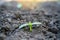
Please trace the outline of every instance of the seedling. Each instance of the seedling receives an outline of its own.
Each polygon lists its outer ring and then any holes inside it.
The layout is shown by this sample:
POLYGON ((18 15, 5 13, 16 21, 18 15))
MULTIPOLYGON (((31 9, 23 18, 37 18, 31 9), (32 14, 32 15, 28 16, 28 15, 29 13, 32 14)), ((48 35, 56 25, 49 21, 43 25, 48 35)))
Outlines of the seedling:
POLYGON ((30 22, 28 24, 29 26, 31 32, 32 30, 32 23, 30 22))
POLYGON ((28 22, 30 23, 26 23, 19 26, 19 29, 21 29, 21 28, 29 26, 30 30, 31 31, 32 31, 32 27, 38 27, 36 26, 31 26, 34 25, 39 25, 43 23, 39 22, 32 22, 34 23, 28 22))

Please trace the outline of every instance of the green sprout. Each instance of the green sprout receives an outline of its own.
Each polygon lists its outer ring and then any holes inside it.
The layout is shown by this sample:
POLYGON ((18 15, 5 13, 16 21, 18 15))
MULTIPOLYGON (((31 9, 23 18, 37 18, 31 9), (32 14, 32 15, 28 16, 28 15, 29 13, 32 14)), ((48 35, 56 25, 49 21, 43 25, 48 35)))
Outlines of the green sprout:
POLYGON ((34 25, 39 25, 43 23, 39 22, 32 22, 34 23, 28 22, 30 23, 26 23, 19 26, 19 29, 21 29, 21 28, 29 26, 30 30, 31 31, 32 31, 32 27, 38 27, 36 26, 31 26, 34 25))
POLYGON ((29 26, 31 32, 32 30, 32 23, 30 22, 28 24, 29 26))

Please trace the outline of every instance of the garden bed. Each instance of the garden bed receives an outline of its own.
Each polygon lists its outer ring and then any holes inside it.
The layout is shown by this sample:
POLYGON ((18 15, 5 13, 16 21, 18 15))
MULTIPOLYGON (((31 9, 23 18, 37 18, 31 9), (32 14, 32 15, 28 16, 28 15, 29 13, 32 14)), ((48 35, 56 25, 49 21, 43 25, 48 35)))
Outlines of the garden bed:
MULTIPOLYGON (((4 4, 0 6, 0 40, 60 40, 60 3, 59 2, 45 2, 45 3, 41 3, 41 4, 39 4, 39 6, 37 6, 37 8, 35 8, 34 10, 31 10, 31 9, 19 9, 14 6, 12 7, 12 6, 9 7, 8 6, 5 6, 5 4, 4 4), (21 30, 18 30, 19 26, 25 23, 28 23, 30 20, 31 22, 41 22, 42 24, 41 25, 34 25, 34 26, 38 26, 38 27, 34 27, 31 33, 28 26, 24 28, 22 28, 21 30), (18 31, 16 31, 17 29, 18 31), (16 31, 16 32, 15 31, 16 31)), ((11 5, 13 2, 11 2, 11 5)))

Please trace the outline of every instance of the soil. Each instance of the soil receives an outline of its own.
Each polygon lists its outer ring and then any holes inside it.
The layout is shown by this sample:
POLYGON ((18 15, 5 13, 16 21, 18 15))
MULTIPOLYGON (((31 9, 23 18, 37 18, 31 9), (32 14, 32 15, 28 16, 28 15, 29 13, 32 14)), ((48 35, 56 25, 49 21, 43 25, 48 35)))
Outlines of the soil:
POLYGON ((6 5, 8 4, 8 3, 4 3, 4 4, 0 5, 0 40, 60 40, 60 3, 59 2, 44 2, 44 3, 39 3, 38 6, 35 9, 32 10, 31 9, 23 9, 22 7, 21 9, 18 9, 15 4, 16 2, 9 2, 9 4, 12 4, 11 6, 6 5), (32 32, 30 32, 29 28, 27 27, 26 28, 22 28, 22 29, 18 30, 18 28, 21 25, 25 23, 28 23, 30 20, 31 22, 36 22, 37 21, 42 23, 41 25, 33 25, 33 26, 37 26, 33 28, 32 32), (18 30, 17 32, 16 30, 18 30), (38 27, 37 27, 38 26, 38 27))

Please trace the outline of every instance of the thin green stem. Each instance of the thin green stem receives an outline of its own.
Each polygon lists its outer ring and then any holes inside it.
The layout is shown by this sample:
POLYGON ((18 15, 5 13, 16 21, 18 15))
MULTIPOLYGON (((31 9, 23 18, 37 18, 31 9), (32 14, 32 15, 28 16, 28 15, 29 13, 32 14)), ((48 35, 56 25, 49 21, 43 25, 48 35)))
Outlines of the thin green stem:
POLYGON ((32 23, 31 22, 27 23, 29 24, 30 31, 32 31, 32 23))

